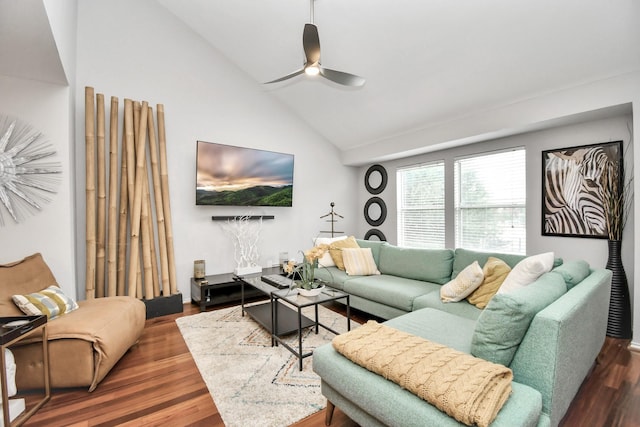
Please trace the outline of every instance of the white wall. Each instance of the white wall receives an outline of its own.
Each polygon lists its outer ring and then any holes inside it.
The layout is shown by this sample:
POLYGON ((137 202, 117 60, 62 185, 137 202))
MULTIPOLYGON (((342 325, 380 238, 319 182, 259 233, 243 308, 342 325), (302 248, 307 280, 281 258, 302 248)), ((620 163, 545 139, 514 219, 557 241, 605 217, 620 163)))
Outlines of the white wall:
MULTIPOLYGON (((356 183, 357 169, 342 165, 337 150, 262 91, 262 87, 250 79, 165 10, 152 1, 80 1, 78 11, 78 45, 76 101, 77 210, 79 219, 84 217, 84 86, 92 86, 108 100, 110 96, 119 96, 122 110, 122 98, 148 101, 152 107, 161 102, 165 107, 168 147, 169 176, 178 283, 185 301, 190 299, 189 280, 193 272, 193 260, 205 259, 207 274, 230 272, 234 267, 231 241, 218 222, 211 221, 211 215, 269 214, 275 216, 275 220, 264 221, 261 242, 262 263, 277 262, 279 253, 286 250, 290 256, 311 246, 311 239, 326 225, 319 217, 330 210, 330 202, 336 202, 336 210, 347 217, 341 225, 346 232, 354 231, 357 201, 353 194, 356 183), (197 139, 295 154, 294 199, 292 208, 244 208, 195 206, 195 157, 197 139)), ((77 227, 78 265, 83 265, 85 224, 80 220, 77 227)), ((78 289, 83 289, 84 271, 79 271, 78 289)))
POLYGON ((76 62, 76 53, 77 13, 77 0, 66 0, 62 2, 55 0, 44 0, 44 4, 51 29, 55 40, 56 47, 68 82, 71 86, 75 80, 76 62))
POLYGON ((31 125, 42 132, 56 150, 56 154, 50 160, 59 162, 62 166, 62 181, 56 194, 52 195, 52 202, 43 205, 43 210, 27 218, 17 225, 2 206, 5 227, 0 226, 0 264, 16 261, 39 251, 43 256, 63 290, 70 295, 76 295, 75 284, 75 263, 73 250, 72 195, 72 182, 73 172, 70 160, 69 141, 71 140, 69 130, 69 88, 51 84, 0 76, 0 114, 15 117, 31 125))

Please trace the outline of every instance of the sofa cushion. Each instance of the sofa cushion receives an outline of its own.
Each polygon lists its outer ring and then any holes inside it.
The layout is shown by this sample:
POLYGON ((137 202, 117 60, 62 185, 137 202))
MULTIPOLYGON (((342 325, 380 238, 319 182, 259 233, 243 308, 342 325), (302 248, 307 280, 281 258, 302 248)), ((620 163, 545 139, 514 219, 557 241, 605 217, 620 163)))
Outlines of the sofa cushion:
POLYGON ((516 289, 508 293, 496 294, 489 302, 478 318, 471 346, 471 354, 493 362, 509 366, 518 347, 527 331, 534 316, 566 292, 567 287, 562 276, 554 272, 542 274, 535 282, 528 286, 516 289))
POLYGON ((441 284, 447 283, 451 278, 451 270, 453 262, 453 251, 448 249, 426 249, 404 248, 392 245, 384 245, 380 247, 380 259, 378 267, 382 274, 391 275, 406 278, 441 284))
POLYGON ((439 291, 434 291, 427 294, 415 298, 413 306, 414 311, 426 308, 431 308, 468 319, 475 320, 479 317, 481 310, 464 300, 456 303, 446 303, 442 302, 439 291))
POLYGON ((77 309, 78 305, 76 301, 64 294, 59 287, 54 285, 37 292, 24 295, 13 295, 12 298, 14 302, 23 313, 30 316, 46 315, 49 321, 77 309))
POLYGON ((478 261, 480 265, 484 266, 490 257, 498 258, 504 261, 508 266, 512 268, 526 256, 522 255, 508 254, 501 253, 483 252, 460 248, 456 248, 455 251, 455 257, 452 270, 452 277, 455 277, 461 271, 474 261, 478 261))
POLYGON ((380 273, 373 258, 371 248, 342 248, 342 254, 346 273, 351 276, 356 275, 379 275, 380 273))
POLYGON ((483 270, 479 265, 477 261, 475 261, 460 272, 455 278, 443 285, 440 291, 440 297, 443 302, 456 302, 460 301, 466 297, 479 287, 483 281, 484 277, 483 270))
POLYGON ((387 275, 375 275, 373 276, 361 276, 345 281, 343 290, 353 295, 393 307, 408 312, 412 310, 414 299, 419 296, 434 291, 438 291, 441 285, 422 281, 387 275))
POLYGON ((314 274, 314 278, 322 280, 328 283, 332 287, 341 290, 344 288, 344 282, 354 277, 355 276, 348 276, 346 272, 341 270, 334 266, 315 270, 314 274))
POLYGON ((332 258, 335 264, 335 266, 341 270, 345 269, 343 260, 342 255, 342 248, 359 248, 358 244, 353 236, 349 236, 348 238, 332 242, 329 246, 329 251, 332 258))
POLYGON ((468 296, 467 301, 472 304, 481 309, 484 309, 493 296, 494 296, 511 270, 511 267, 501 259, 493 257, 489 257, 483 268, 483 272, 484 278, 482 284, 473 293, 468 296))
POLYGON ((371 248, 373 257, 376 265, 379 265, 380 255, 380 251, 381 247, 389 244, 384 241, 373 241, 360 239, 356 239, 357 244, 361 248, 371 248))
POLYGON ((475 320, 432 308, 425 308, 388 320, 383 324, 447 346, 466 353, 470 353, 472 339, 475 327, 475 320))
POLYGON ((548 272, 553 268, 554 260, 554 256, 553 252, 548 252, 525 258, 516 265, 507 276, 498 290, 498 294, 512 291, 518 288, 526 286, 532 283, 540 276, 544 273, 548 272))
POLYGON ((19 261, 4 265, 0 265, 0 316, 19 316, 24 314, 13 304, 12 296, 19 294, 28 294, 33 292, 37 292, 51 285, 57 284, 56 280, 40 253, 36 253, 19 261))
MULTIPOLYGON (((93 381, 95 370, 94 356, 96 356, 93 343, 78 338, 60 338, 58 339, 49 339, 48 343, 50 384, 56 388, 83 387, 88 387, 93 381)), ((12 349, 16 357, 17 369, 20 373, 16 378, 18 390, 27 390, 42 389, 44 385, 42 370, 42 342, 33 342, 26 344, 19 342, 12 349)), ((52 325, 68 316, 63 316, 55 321, 47 324, 47 330, 52 325)))
POLYGON ((559 266, 553 269, 553 271, 559 273, 563 278, 567 284, 568 289, 570 289, 585 279, 590 273, 590 266, 586 261, 582 260, 578 260, 574 261, 570 261, 566 262, 559 266))
MULTIPOLYGON (((80 308, 47 324, 48 342, 66 341, 83 342, 76 345, 55 347, 61 351, 56 353, 54 346, 50 345, 49 352, 51 361, 52 379, 58 378, 63 382, 52 381, 52 387, 69 387, 88 386, 91 392, 131 346, 137 342, 145 326, 146 308, 143 302, 133 297, 125 296, 97 298, 77 302, 80 308), (77 349, 86 344, 94 351, 82 353, 82 360, 93 367, 88 378, 73 371, 78 355, 67 358, 66 352, 71 348, 77 349)), ((40 333, 24 339, 17 345, 22 346, 40 342, 42 337, 40 333)), ((35 369, 34 381, 41 381, 42 375, 40 369, 35 369)))

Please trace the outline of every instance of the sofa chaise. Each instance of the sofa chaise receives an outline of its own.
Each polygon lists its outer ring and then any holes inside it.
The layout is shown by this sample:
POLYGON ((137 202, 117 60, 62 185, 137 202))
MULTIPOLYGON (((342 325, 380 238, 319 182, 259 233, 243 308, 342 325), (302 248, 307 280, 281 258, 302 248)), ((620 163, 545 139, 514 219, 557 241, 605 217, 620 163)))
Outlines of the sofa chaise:
MULTIPOLYGON (((79 308, 48 321, 47 325, 50 375, 50 383, 52 388, 87 387, 92 391, 118 361, 138 340, 144 328, 146 312, 144 303, 133 297, 120 296, 93 299, 77 302, 79 308)), ((14 263, 0 266, 0 316, 19 316, 24 315, 13 302, 12 296, 29 294, 40 291, 52 285, 57 285, 56 280, 40 254, 35 254, 14 263)), ((41 333, 36 336, 26 338, 11 348, 16 360, 16 381, 18 390, 29 390, 43 387, 41 333)))
MULTIPOLYGON (((482 310, 466 301, 443 303, 440 297, 440 288, 476 260, 482 267, 490 257, 500 258, 513 269, 525 256, 477 252, 463 249, 449 250, 407 249, 385 243, 357 240, 359 247, 370 248, 380 274, 365 276, 351 276, 335 267, 319 268, 315 274, 334 287, 350 293, 351 306, 386 320, 385 325, 508 367, 513 371, 512 393, 491 425, 496 426, 557 426, 566 412, 579 387, 592 368, 605 339, 611 279, 610 270, 590 268, 585 261, 556 261, 552 270, 541 275, 531 284, 506 294, 496 294, 482 310)), ((322 393, 327 399, 327 421, 329 425, 334 405, 338 407, 357 423, 369 426, 457 426, 462 424, 398 385, 352 362, 328 344, 314 350, 313 369, 321 378, 322 393)))

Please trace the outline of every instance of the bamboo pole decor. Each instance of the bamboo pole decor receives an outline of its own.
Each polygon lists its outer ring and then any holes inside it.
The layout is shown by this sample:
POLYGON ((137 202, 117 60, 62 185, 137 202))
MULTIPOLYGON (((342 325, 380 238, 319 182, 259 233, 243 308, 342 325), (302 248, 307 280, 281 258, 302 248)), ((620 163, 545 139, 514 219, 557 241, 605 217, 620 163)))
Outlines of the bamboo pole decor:
MULTIPOLYGON (((133 147, 134 157, 135 159, 133 163, 133 177, 132 181, 134 184, 132 193, 132 200, 134 200, 135 194, 135 188, 136 166, 137 158, 135 158, 137 151, 137 147, 136 142, 139 137, 140 127, 140 115, 141 105, 139 101, 134 101, 133 106, 134 143, 133 147)), ((138 249, 138 256, 137 267, 135 275, 135 293, 140 297, 144 297, 142 285, 142 260, 140 259, 142 256, 142 251, 138 249)), ((133 225, 134 209, 133 205, 130 205, 132 221, 133 225)), ((138 237, 138 245, 141 239, 138 237)), ((138 235, 140 235, 138 231, 138 235)))
POLYGON ((157 109, 157 133, 152 110, 147 101, 138 102, 125 98, 121 116, 118 97, 110 97, 109 125, 107 130, 104 94, 95 94, 93 88, 85 87, 86 228, 86 298, 123 295, 146 299, 178 294, 175 267, 169 197, 164 109, 160 103, 157 109), (108 136, 108 156, 106 144, 108 136))
MULTIPOLYGON (((117 251, 118 255, 117 262, 117 295, 126 295, 125 289, 126 273, 126 252, 127 246, 128 202, 127 179, 127 163, 126 130, 123 125, 123 131, 121 153, 121 166, 120 185, 118 235, 117 251)), ((116 199, 112 198, 110 204, 116 205, 116 199)))
MULTIPOLYGON (((166 234, 164 212, 163 196, 161 186, 161 181, 158 160, 158 149, 156 143, 152 111, 151 107, 148 115, 149 125, 150 155, 150 160, 152 169, 153 187, 153 191, 155 204, 158 235, 158 240, 160 256, 160 266, 161 270, 160 277, 162 278, 161 289, 170 289, 169 272, 166 234)), ((160 283, 157 292, 159 293, 160 283)))
POLYGON ((95 297, 96 253, 96 225, 95 221, 96 217, 95 170, 95 132, 94 89, 88 86, 85 90, 85 145, 86 179, 85 185, 86 191, 86 296, 87 300, 95 297))
MULTIPOLYGON (((129 295, 136 294, 137 286, 137 271, 140 265, 140 228, 142 201, 142 180, 144 176, 145 148, 144 144, 138 144, 135 148, 135 155, 136 159, 135 166, 135 181, 133 201, 131 216, 130 241, 129 270, 128 281, 129 291, 129 295)), ((140 121, 146 124, 147 120, 147 105, 146 100, 143 104, 140 121)), ((140 126, 136 138, 139 141, 146 138, 146 126, 140 126)))
MULTIPOLYGON (((151 197, 149 179, 148 162, 145 161, 144 168, 143 192, 141 222, 141 232, 143 248, 143 264, 145 269, 144 284, 145 287, 144 292, 145 299, 153 298, 160 295, 158 284, 158 270, 157 257, 155 247, 155 235, 152 220, 152 213, 151 208, 152 204, 151 197)), ((147 140, 141 142, 145 144, 145 149, 150 148, 151 140, 151 134, 155 132, 152 126, 150 126, 153 122, 149 120, 149 115, 152 114, 152 108, 147 106, 147 122, 141 125, 147 126, 147 131, 149 147, 146 146, 147 140)))
MULTIPOLYGON (((108 284, 107 296, 117 296, 117 228, 118 204, 111 202, 108 208, 108 226, 107 247, 108 251, 107 258, 107 286, 108 284)), ((112 96, 110 109, 109 146, 109 201, 116 201, 118 192, 118 107, 118 98, 112 96)))
MULTIPOLYGON (((133 220, 133 209, 135 181, 135 138, 136 130, 135 109, 134 102, 130 99, 125 99, 125 110, 124 121, 126 144, 126 175, 128 210, 129 227, 133 220)), ((129 289, 128 274, 125 287, 128 289, 127 295, 140 295, 138 292, 141 274, 139 270, 139 264, 137 264, 136 271, 136 284, 134 290, 129 289)), ((127 236, 131 236, 129 231, 127 236)))
POLYGON ((96 245, 96 297, 105 297, 105 251, 106 225, 105 221, 106 217, 106 173, 105 150, 105 111, 104 94, 96 93, 97 115, 97 216, 96 245))
POLYGON ((160 172, 162 191, 163 208, 165 217, 165 224, 167 244, 167 249, 169 264, 169 272, 170 288, 171 294, 177 294, 177 282, 173 244, 173 238, 171 214, 169 196, 168 167, 167 163, 166 148, 165 119, 163 104, 157 104, 159 150, 160 158, 160 172))
MULTIPOLYGON (((144 290, 143 295, 147 300, 154 297, 153 287, 154 277, 152 263, 152 252, 151 247, 152 233, 150 229, 150 198, 148 180, 148 174, 146 158, 144 158, 141 171, 142 177, 140 180, 142 186, 140 220, 140 235, 142 243, 142 259, 144 271, 143 280, 144 278, 144 290)), ((138 140, 137 144, 142 146, 141 150, 145 153, 142 157, 146 157, 146 133, 148 133, 148 117, 149 109, 147 104, 146 110, 146 114, 140 116, 140 123, 139 127, 145 129, 145 134, 144 139, 138 140)))

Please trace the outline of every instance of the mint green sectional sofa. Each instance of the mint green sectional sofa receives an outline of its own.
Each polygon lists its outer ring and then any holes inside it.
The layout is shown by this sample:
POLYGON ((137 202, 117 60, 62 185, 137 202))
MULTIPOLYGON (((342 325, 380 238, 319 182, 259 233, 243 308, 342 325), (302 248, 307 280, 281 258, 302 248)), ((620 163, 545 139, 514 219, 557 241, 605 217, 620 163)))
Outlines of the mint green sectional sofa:
MULTIPOLYGON (((383 319, 387 325, 509 367, 514 375, 512 394, 491 426, 557 426, 593 365, 605 339, 611 279, 610 270, 592 269, 583 261, 557 262, 553 270, 540 276, 534 283, 510 293, 495 295, 483 311, 465 301, 454 303, 441 303, 439 295, 440 287, 456 276, 464 268, 477 260, 482 267, 489 256, 499 257, 513 268, 524 256, 476 252, 464 249, 446 250, 406 249, 385 243, 357 240, 360 247, 370 247, 381 275, 363 276, 350 276, 334 267, 318 269, 316 276, 332 283, 333 287, 350 293, 351 306, 383 319)), ((320 376, 323 396, 362 426, 457 426, 461 424, 425 401, 387 380, 355 364, 335 351, 330 343, 314 350, 313 369, 320 376)))

